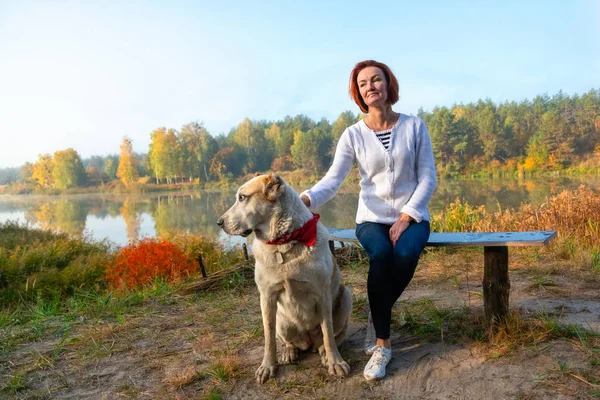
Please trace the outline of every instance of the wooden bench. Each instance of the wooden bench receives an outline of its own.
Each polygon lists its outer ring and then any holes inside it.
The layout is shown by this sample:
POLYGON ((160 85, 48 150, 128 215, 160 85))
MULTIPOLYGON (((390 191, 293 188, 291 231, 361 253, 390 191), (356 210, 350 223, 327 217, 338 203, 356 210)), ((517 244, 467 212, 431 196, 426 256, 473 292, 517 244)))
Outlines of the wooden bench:
MULTIPOLYGON (((508 248, 512 246, 543 246, 556 236, 556 231, 531 231, 527 232, 487 232, 457 233, 435 232, 431 233, 427 245, 432 247, 457 246, 484 246, 484 254, 483 300, 486 320, 491 324, 503 319, 508 313, 510 284, 508 274, 508 248)), ((330 235, 330 248, 333 252, 334 241, 359 243, 354 229, 328 228, 330 235)))

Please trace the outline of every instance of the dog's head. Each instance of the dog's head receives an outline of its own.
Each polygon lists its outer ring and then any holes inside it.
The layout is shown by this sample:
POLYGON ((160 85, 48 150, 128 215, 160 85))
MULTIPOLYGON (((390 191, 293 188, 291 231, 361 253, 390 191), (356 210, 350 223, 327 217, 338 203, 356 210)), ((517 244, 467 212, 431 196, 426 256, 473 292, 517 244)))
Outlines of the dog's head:
POLYGON ((278 214, 280 207, 280 201, 286 191, 287 186, 283 179, 276 175, 273 174, 269 175, 260 175, 255 177, 241 186, 236 193, 236 200, 233 206, 218 219, 217 224, 227 233, 231 235, 240 235, 245 237, 254 231, 268 231, 270 222, 274 215, 278 214))

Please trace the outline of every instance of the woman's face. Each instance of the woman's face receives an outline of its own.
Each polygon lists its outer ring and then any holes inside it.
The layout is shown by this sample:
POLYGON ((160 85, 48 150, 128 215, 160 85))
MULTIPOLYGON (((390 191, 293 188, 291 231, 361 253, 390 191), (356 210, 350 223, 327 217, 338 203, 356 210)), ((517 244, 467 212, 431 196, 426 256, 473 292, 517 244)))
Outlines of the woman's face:
POLYGON ((367 106, 378 106, 383 107, 387 101, 387 82, 384 73, 380 68, 373 66, 368 66, 360 71, 357 77, 358 88, 363 100, 367 106))

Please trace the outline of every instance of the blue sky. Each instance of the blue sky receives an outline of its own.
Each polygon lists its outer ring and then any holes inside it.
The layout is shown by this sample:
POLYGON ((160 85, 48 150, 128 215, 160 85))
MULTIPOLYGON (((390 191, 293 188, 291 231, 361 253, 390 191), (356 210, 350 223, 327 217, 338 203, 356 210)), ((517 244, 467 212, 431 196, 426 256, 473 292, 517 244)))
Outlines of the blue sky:
POLYGON ((151 130, 164 126, 177 129, 191 121, 203 122, 212 134, 226 133, 245 118, 279 120, 288 115, 305 114, 316 120, 325 117, 332 122, 345 110, 359 111, 347 94, 349 72, 357 61, 372 58, 389 64, 400 82, 401 98, 394 110, 409 113, 490 97, 495 103, 530 98, 546 92, 551 95, 561 90, 570 95, 600 87, 600 1, 409 1, 352 2, 348 1, 43 1, 0 1, 0 167, 17 166, 36 160, 38 154, 74 147, 81 156, 116 154, 124 135, 132 138, 135 152, 147 152, 151 130))

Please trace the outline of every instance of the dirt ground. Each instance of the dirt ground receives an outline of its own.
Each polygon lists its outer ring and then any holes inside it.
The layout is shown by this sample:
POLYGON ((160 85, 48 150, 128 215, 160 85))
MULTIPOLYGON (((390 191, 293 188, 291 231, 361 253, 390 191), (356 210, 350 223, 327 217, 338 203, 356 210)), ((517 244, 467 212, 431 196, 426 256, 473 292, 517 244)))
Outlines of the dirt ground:
MULTIPOLYGON (((105 314, 94 318, 87 317, 72 325, 66 339, 59 320, 41 340, 23 344, 6 359, 0 359, 0 388, 19 373, 24 381, 21 390, 0 392, 1 398, 99 399, 362 399, 600 399, 600 344, 595 337, 552 337, 525 345, 509 345, 497 349, 485 341, 461 341, 451 327, 442 323, 439 334, 422 334, 402 327, 404 305, 431 303, 434 310, 464 309, 467 315, 481 313, 482 254, 474 250, 452 254, 425 257, 396 310, 392 340, 393 356, 386 378, 374 384, 367 383, 361 375, 368 358, 362 351, 365 329, 365 268, 343 268, 344 278, 353 291, 355 306, 348 339, 339 349, 351 366, 350 376, 343 378, 330 377, 315 353, 305 354, 297 364, 279 366, 277 377, 262 385, 255 382, 254 372, 262 360, 263 342, 257 291, 251 282, 229 288, 188 296, 174 294, 149 301, 122 316, 105 314)), ((511 309, 524 318, 550 319, 560 324, 600 333, 600 292, 597 279, 586 279, 585 274, 566 272, 568 266, 552 261, 553 267, 546 267, 543 256, 532 263, 527 254, 511 257, 511 309)))

